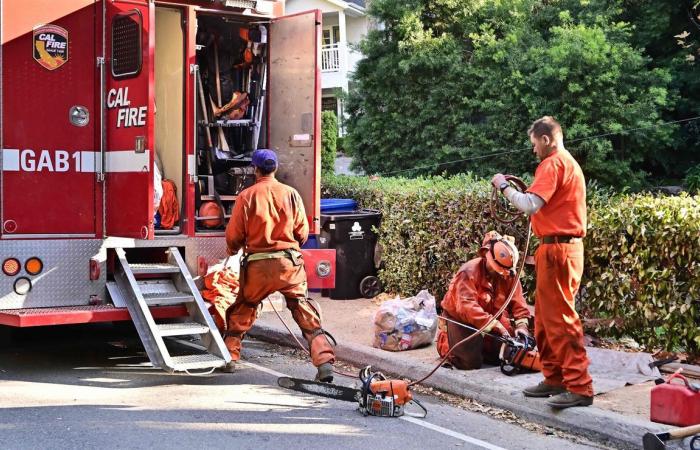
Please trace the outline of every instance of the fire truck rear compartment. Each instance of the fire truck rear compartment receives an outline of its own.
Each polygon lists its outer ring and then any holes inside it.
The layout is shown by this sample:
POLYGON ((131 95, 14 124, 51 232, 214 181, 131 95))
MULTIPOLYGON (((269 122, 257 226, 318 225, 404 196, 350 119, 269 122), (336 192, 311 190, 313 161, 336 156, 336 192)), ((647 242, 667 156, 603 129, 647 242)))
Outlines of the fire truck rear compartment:
POLYGON ((267 113, 265 92, 267 71, 267 24, 253 23, 250 18, 231 15, 223 16, 200 13, 197 18, 196 49, 196 63, 199 69, 196 91, 196 124, 197 142, 196 155, 198 179, 195 197, 195 230, 199 233, 221 233, 229 219, 237 194, 254 181, 253 169, 250 163, 250 155, 255 149, 267 147, 267 113), (224 220, 220 219, 222 208, 224 220))

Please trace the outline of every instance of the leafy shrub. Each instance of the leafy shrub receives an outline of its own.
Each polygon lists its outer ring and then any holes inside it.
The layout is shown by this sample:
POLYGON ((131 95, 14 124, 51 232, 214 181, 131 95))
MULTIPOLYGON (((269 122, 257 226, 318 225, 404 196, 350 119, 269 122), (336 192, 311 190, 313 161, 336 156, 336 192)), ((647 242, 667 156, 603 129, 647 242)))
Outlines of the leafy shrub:
POLYGON ((684 180, 684 183, 688 191, 695 193, 700 193, 700 164, 699 164, 689 169, 684 180))
POLYGON ((345 137, 343 136, 339 136, 337 139, 337 151, 343 153, 345 153, 346 148, 345 145, 345 137))
POLYGON ((324 173, 334 173, 337 148, 338 130, 338 122, 335 113, 331 111, 322 111, 322 118, 321 142, 322 150, 321 154, 322 172, 324 173))
MULTIPOLYGON (((673 349, 680 347, 695 353, 700 352, 700 196, 657 197, 639 194, 612 195, 606 191, 593 187, 589 192, 589 228, 585 243, 585 269, 579 301, 582 317, 614 319, 617 326, 598 329, 601 335, 619 336, 628 335, 645 344, 673 349)), ((497 224, 487 213, 491 189, 488 182, 468 174, 449 178, 438 177, 410 179, 331 176, 323 179, 324 196, 355 198, 361 206, 380 209, 383 215, 379 231, 379 241, 383 249, 384 266, 379 275, 387 289, 404 295, 412 295, 425 288, 441 299, 453 274, 462 263, 474 257, 485 232, 491 229, 515 236, 519 249, 524 247, 524 221, 509 225, 497 224)), ((522 281, 529 300, 534 301, 534 271, 529 266, 522 281)), ((530 255, 537 241, 533 237, 530 255)))

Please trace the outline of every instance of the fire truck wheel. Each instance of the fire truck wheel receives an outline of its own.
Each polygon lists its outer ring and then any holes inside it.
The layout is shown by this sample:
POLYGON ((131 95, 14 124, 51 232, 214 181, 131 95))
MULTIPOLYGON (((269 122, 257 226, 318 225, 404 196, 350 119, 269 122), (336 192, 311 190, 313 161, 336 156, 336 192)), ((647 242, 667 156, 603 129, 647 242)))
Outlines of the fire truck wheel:
POLYGON ((380 280, 375 276, 367 276, 361 280, 360 285, 360 291, 361 295, 365 298, 372 298, 378 295, 382 292, 382 285, 380 280))

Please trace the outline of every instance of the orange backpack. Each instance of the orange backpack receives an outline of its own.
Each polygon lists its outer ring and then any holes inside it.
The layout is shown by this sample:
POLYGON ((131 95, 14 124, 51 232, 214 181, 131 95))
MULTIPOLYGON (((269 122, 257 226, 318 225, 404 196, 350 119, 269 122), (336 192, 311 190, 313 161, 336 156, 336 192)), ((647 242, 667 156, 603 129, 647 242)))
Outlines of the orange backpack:
POLYGON ((179 222, 179 204, 176 192, 177 189, 173 181, 168 179, 162 179, 163 194, 158 211, 161 216, 161 229, 172 229, 175 224, 179 222))

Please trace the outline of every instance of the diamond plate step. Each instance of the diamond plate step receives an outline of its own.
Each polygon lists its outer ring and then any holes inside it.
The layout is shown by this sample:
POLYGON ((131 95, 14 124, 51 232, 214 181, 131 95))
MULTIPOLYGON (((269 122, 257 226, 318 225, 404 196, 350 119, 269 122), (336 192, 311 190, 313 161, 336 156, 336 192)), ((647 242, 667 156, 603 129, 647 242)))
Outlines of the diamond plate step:
POLYGON ((186 303, 194 301, 194 297, 190 294, 182 292, 166 292, 164 293, 155 292, 151 293, 144 293, 142 294, 145 301, 149 306, 158 305, 168 305, 186 303))
POLYGON ((133 274, 153 274, 176 273, 180 273, 180 269, 176 265, 164 263, 143 263, 139 264, 128 264, 133 274))
POLYGON ((209 327, 195 322, 185 322, 181 323, 156 324, 161 336, 177 336, 192 335, 205 334, 209 332, 209 327))
POLYGON ((210 354, 202 354, 198 355, 170 356, 175 370, 179 371, 197 369, 205 369, 222 367, 226 364, 225 360, 214 355, 210 354))

